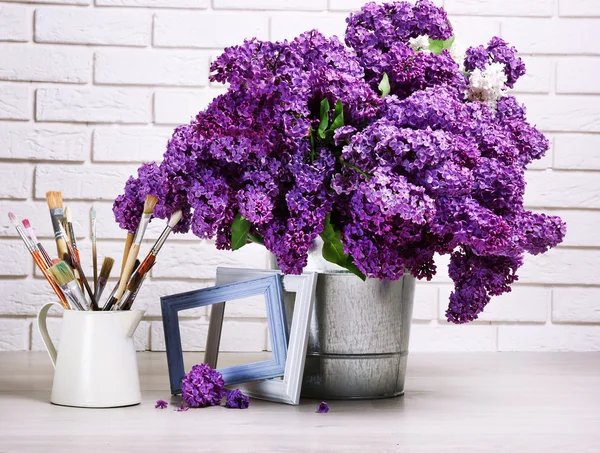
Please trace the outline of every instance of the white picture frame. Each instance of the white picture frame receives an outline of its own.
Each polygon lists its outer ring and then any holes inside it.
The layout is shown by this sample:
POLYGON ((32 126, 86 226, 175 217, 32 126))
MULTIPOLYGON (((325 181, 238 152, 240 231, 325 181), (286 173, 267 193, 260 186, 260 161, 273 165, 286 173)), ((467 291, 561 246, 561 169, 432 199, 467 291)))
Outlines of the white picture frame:
MULTIPOLYGON (((282 275, 284 292, 296 293, 294 308, 289 335, 289 341, 284 374, 282 379, 270 379, 242 384, 235 386, 249 397, 293 405, 299 404, 308 340, 310 323, 314 304, 317 279, 317 273, 305 273, 301 275, 284 275, 279 271, 218 267, 217 272, 216 284, 221 285, 276 274, 282 275)), ((209 364, 212 368, 216 368, 225 307, 223 303, 212 306, 205 358, 205 363, 209 364)), ((291 314, 287 313, 288 319, 291 314)))

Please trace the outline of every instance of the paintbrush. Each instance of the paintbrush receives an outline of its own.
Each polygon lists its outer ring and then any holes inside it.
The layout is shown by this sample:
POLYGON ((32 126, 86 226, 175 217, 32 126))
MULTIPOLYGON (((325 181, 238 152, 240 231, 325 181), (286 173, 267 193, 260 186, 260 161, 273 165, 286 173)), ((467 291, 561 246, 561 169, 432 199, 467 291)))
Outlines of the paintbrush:
POLYGON ((152 195, 148 195, 145 200, 143 212, 142 216, 134 237, 133 243, 129 252, 126 263, 120 278, 119 286, 115 295, 118 302, 125 291, 130 277, 133 272, 133 267, 137 258, 143 237, 152 215, 152 213, 158 201, 157 197, 152 195))
MULTIPOLYGON (((135 271, 130 280, 127 289, 122 298, 122 302, 118 307, 112 309, 119 310, 130 310, 132 305, 144 282, 149 273, 150 272, 145 272, 144 274, 140 274, 135 271)), ((148 271, 153 267, 154 263, 148 269, 148 271)))
POLYGON ((96 232, 96 211, 94 206, 90 211, 91 223, 91 229, 92 249, 93 271, 93 276, 94 292, 96 292, 98 287, 98 276, 97 255, 96 232))
POLYGON ((94 297, 96 304, 99 304, 100 299, 103 291, 106 285, 111 272, 112 268, 114 264, 114 259, 110 257, 105 257, 102 266, 99 278, 98 279, 98 285, 95 289, 94 297))
MULTIPOLYGON (((69 242, 66 242, 67 246, 68 254, 74 267, 77 271, 85 289, 90 299, 91 303, 91 307, 93 310, 97 310, 97 306, 95 303, 94 295, 85 276, 81 267, 81 264, 77 258, 71 245, 69 242)), ((62 234, 65 235, 64 229, 62 225, 59 225, 62 234)))
MULTIPOLYGON (((104 306, 103 305, 102 311, 109 311, 114 309, 115 305, 118 300, 115 296, 118 289, 119 288, 120 280, 119 280, 114 288, 110 294, 107 301, 104 306)), ((133 269, 133 274, 137 270, 140 264, 139 258, 135 263, 133 269)))
POLYGON ((48 271, 56 283, 62 290, 69 301, 72 308, 80 310, 90 310, 90 307, 79 285, 76 280, 73 272, 69 265, 64 261, 61 261, 49 268, 48 271))
POLYGON ((68 206, 64 208, 64 213, 66 224, 65 230, 68 234, 74 251, 78 261, 81 261, 79 252, 76 241, 76 237, 74 231, 72 220, 71 211, 68 206))
POLYGON ((134 236, 134 234, 128 232, 126 239, 123 256, 122 258, 121 273, 123 272, 131 246, 133 242, 134 236))
POLYGON ((22 223, 28 233, 31 240, 33 244, 35 249, 40 252, 40 253, 48 267, 51 265, 51 259, 49 255, 41 243, 37 238, 33 229, 28 219, 22 219, 22 223))
MULTIPOLYGON (((154 264, 156 260, 156 257, 169 235, 180 220, 182 216, 182 211, 176 211, 171 217, 168 224, 154 244, 150 251, 128 282, 127 289, 122 297, 119 305, 124 304, 131 293, 136 291, 143 281, 143 278, 154 264), (136 284, 132 285, 132 280, 135 280, 136 284)), ((118 306, 117 309, 121 309, 118 306)))
POLYGON ((57 295, 62 304, 65 309, 69 309, 69 305, 65 297, 60 289, 48 273, 48 266, 44 259, 41 255, 39 251, 36 250, 32 242, 27 237, 21 226, 19 225, 15 216, 12 212, 9 212, 8 216, 15 227, 19 235, 25 244, 27 249, 32 256, 33 260, 49 283, 52 288, 57 295))
POLYGON ((62 259, 68 259, 68 253, 65 236, 60 230, 61 222, 63 221, 64 213, 62 194, 61 192, 47 192, 46 197, 49 208, 56 241, 58 256, 62 259))

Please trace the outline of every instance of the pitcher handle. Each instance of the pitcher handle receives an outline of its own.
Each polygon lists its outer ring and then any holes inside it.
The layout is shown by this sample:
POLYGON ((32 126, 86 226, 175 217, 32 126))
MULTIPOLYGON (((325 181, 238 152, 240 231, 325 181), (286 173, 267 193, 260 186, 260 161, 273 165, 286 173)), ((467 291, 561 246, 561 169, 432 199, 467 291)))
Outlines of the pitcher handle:
POLYGON ((54 368, 56 366, 57 352, 48 332, 47 325, 47 318, 48 312, 52 306, 57 306, 63 308, 59 303, 51 302, 44 305, 40 310, 37 317, 38 328, 45 346, 52 362, 54 368))

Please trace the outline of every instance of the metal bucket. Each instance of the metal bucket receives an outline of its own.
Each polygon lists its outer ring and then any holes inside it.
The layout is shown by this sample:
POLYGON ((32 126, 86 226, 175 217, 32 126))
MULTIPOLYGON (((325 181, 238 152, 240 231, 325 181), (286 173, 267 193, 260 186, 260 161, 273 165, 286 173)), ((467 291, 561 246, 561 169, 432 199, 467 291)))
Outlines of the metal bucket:
POLYGON ((396 281, 369 279, 365 282, 345 271, 325 270, 318 273, 315 307, 312 317, 302 391, 302 396, 323 399, 367 399, 391 397, 403 394, 414 296, 415 280, 410 274, 396 281))

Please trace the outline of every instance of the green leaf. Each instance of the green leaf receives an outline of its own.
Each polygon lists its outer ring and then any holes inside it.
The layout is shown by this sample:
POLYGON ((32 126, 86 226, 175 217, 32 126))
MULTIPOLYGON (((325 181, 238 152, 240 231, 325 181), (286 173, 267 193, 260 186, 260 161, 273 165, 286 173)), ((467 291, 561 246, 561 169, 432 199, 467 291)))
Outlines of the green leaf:
POLYGON ((433 53, 437 55, 441 54, 444 49, 450 49, 455 39, 455 35, 446 40, 439 40, 429 39, 429 50, 433 53))
POLYGON ((234 219, 232 226, 232 251, 238 250, 247 244, 248 236, 251 226, 251 222, 246 219, 239 213, 237 213, 234 219))
POLYGON ((327 128, 329 124, 329 113, 330 107, 329 102, 327 98, 326 98, 321 101, 320 108, 320 124, 318 130, 319 137, 325 138, 324 132, 327 128))
POLYGON ((344 126, 344 115, 342 102, 339 99, 336 104, 334 115, 334 120, 330 128, 331 131, 334 131, 340 127, 344 126))
POLYGON ((379 85, 378 84, 378 89, 380 90, 382 98, 390 94, 391 89, 389 79, 387 73, 384 73, 383 77, 379 85))
POLYGON ((263 245, 264 245, 264 241, 263 237, 258 234, 251 234, 249 233, 247 237, 251 242, 256 243, 263 245))
POLYGON ((350 256, 344 253, 344 249, 341 240, 341 235, 339 231, 337 231, 331 221, 330 214, 325 217, 324 229, 320 236, 324 242, 322 254, 325 260, 341 266, 365 281, 366 277, 357 267, 350 256))

